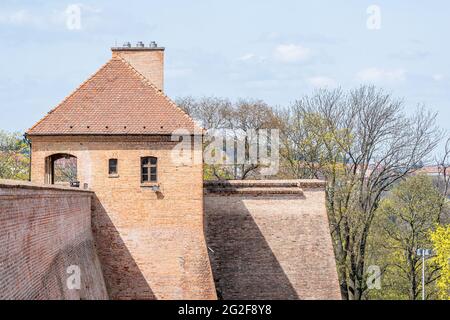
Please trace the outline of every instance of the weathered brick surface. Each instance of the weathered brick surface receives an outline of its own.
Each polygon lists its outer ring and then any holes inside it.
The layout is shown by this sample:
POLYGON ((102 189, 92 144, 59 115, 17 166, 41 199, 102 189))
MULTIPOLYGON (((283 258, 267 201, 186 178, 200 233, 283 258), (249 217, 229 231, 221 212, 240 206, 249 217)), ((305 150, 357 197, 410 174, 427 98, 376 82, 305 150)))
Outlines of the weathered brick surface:
POLYGON ((218 190, 217 183, 206 183, 206 194, 204 199, 205 215, 205 229, 208 245, 212 250, 210 257, 215 281, 219 296, 224 299, 340 299, 337 274, 325 206, 323 183, 316 181, 285 181, 263 182, 240 182, 223 184, 224 193, 218 190), (265 192, 229 192, 230 184, 236 189, 247 190, 253 188, 278 188, 293 189, 302 187, 303 191, 295 194, 294 190, 287 190, 285 194, 265 192))
MULTIPOLYGON (((45 158, 56 153, 69 153, 77 157, 78 179, 82 186, 86 183, 96 196, 94 203, 93 224, 94 235, 109 295, 113 299, 215 299, 216 295, 203 230, 203 209, 202 164, 188 165, 178 165, 173 163, 171 154, 174 143, 155 136, 104 136, 40 137, 32 137, 32 181, 43 184, 45 173, 45 158), (162 192, 158 194, 140 184, 140 157, 153 156, 158 158, 158 182, 162 192), (111 157, 118 159, 118 177, 108 177, 108 161, 111 157)), ((201 160, 201 143, 195 152, 201 160)))
POLYGON ((55 187, 44 187, 23 183, 0 180, 0 299, 104 299, 108 298, 98 258, 95 251, 91 228, 91 192, 55 187), (81 284, 80 290, 68 289, 67 280, 70 276, 67 272, 67 268, 73 265, 78 266, 81 272, 80 276, 81 284))

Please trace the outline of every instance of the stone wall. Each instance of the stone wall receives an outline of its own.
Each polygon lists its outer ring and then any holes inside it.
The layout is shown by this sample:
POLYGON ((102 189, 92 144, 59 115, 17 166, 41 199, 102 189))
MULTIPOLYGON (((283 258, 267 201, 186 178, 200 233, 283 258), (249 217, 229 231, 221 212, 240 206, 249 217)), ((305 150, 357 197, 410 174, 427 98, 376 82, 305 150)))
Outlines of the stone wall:
MULTIPOLYGON (((95 193, 93 217, 93 230, 107 288, 111 299, 216 299, 216 294, 204 236, 203 215, 203 188, 202 163, 192 164, 178 164, 173 161, 171 152, 176 142, 171 142, 168 136, 126 136, 32 137, 32 181, 43 184, 45 175, 45 158, 58 153, 69 153, 77 158, 78 178, 83 188, 85 184, 95 193), (140 158, 149 156, 158 157, 158 180, 159 192, 153 191, 150 185, 141 185, 140 168, 140 158), (110 158, 118 159, 118 175, 108 176, 108 162, 110 158)), ((198 159, 202 159, 201 142, 194 152, 198 159)))
POLYGON ((70 188, 35 185, 23 182, 0 180, 0 300, 7 299, 108 299, 99 261, 95 251, 93 238, 91 230, 91 199, 94 193, 70 188), (81 281, 78 291, 77 286, 77 273, 78 269, 81 281), (66 285, 68 280, 72 287, 66 285))
POLYGON ((290 180, 288 181, 245 181, 205 182, 205 230, 212 268, 219 298, 227 299, 340 299, 340 294, 332 244, 326 212, 324 186, 323 182, 312 180, 306 181, 290 180))

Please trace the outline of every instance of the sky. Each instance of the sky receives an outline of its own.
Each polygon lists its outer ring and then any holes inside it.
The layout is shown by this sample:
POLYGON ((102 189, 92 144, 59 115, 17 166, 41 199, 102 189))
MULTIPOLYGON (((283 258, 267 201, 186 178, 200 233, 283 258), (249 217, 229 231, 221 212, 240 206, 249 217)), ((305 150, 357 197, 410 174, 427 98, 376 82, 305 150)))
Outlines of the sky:
POLYGON ((165 92, 172 98, 189 95, 196 97, 207 96, 262 99, 274 106, 285 106, 320 87, 349 89, 364 84, 375 84, 405 101, 405 112, 413 112, 419 103, 438 113, 438 124, 444 129, 450 131, 450 62, 449 53, 450 1, 407 1, 321 0, 311 1, 289 0, 218 0, 116 1, 112 0, 84 1, 52 1, 2 0, 0 4, 0 129, 23 132, 30 127, 103 65, 111 56, 110 47, 129 41, 133 43, 154 41, 166 48, 165 73, 165 92))

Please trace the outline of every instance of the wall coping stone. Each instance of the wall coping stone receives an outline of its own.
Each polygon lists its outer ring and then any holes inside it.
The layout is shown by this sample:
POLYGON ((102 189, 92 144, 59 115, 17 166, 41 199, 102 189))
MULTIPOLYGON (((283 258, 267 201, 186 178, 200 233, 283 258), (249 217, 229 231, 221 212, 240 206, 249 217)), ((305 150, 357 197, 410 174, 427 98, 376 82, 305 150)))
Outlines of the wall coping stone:
POLYGON ((320 180, 296 180, 291 180, 216 180, 204 181, 204 188, 206 193, 237 194, 296 194, 303 195, 303 189, 318 189, 323 190, 325 187, 325 182, 320 180))
POLYGON ((55 190, 59 191, 78 192, 90 194, 94 193, 93 191, 86 189, 88 190, 73 187, 69 187, 56 185, 42 184, 33 183, 26 181, 16 180, 12 180, 0 179, 0 188, 17 188, 22 189, 45 190, 55 190))

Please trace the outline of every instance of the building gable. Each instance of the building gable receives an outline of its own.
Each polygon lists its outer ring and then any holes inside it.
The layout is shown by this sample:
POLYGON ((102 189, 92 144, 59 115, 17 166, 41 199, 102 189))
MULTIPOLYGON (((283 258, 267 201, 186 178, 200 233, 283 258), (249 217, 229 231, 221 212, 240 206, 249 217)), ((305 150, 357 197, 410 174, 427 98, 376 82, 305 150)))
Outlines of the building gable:
POLYGON ((119 56, 114 56, 91 77, 41 120, 28 130, 27 135, 93 135, 154 134, 171 134, 178 129, 184 129, 192 133, 201 131, 191 118, 145 77, 130 65, 126 60, 119 56))

